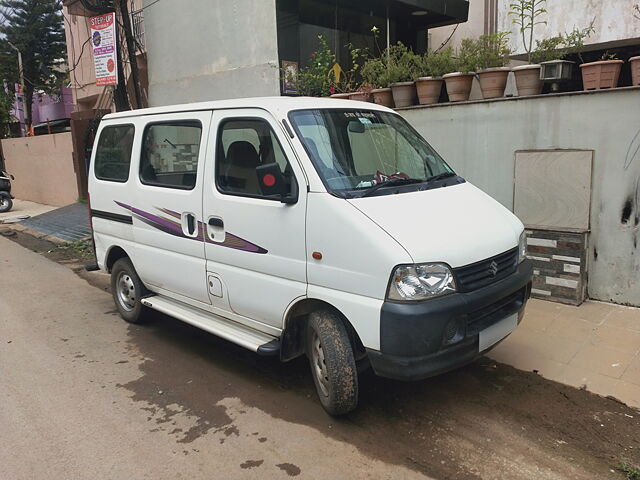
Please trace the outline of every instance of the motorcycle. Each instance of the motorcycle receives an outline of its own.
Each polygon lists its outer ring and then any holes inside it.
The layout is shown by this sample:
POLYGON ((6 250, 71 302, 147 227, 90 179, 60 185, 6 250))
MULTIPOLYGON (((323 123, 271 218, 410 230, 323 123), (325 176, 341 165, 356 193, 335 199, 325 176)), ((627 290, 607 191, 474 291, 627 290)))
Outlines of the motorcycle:
POLYGON ((11 180, 15 179, 13 176, 1 170, 0 171, 0 213, 9 212, 13 206, 13 197, 10 192, 11 192, 11 180))

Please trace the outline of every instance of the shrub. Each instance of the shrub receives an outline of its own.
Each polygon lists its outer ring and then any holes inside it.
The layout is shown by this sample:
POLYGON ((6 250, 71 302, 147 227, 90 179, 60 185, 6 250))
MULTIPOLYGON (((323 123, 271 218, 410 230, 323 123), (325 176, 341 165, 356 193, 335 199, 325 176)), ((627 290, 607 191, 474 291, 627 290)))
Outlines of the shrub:
POLYGON ((438 51, 428 51, 420 60, 418 76, 424 76, 441 77, 445 74, 456 71, 456 60, 454 57, 453 49, 450 47, 446 49, 438 51))

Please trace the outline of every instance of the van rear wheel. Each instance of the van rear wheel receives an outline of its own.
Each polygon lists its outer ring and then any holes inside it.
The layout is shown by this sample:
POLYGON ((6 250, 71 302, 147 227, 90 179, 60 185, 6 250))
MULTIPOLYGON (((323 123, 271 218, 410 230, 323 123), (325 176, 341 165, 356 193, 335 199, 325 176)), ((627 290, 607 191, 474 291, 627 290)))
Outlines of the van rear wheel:
POLYGON ((147 292, 135 270, 129 258, 121 258, 116 261, 112 269, 111 276, 111 290, 117 308, 122 318, 126 321, 134 324, 143 322, 146 310, 141 301, 143 297, 147 292))
POLYGON ((307 353, 318 396, 323 407, 330 415, 336 416, 345 414, 355 409, 358 401, 358 374, 352 346, 346 329, 340 318, 333 312, 324 310, 310 313, 307 330, 307 353))

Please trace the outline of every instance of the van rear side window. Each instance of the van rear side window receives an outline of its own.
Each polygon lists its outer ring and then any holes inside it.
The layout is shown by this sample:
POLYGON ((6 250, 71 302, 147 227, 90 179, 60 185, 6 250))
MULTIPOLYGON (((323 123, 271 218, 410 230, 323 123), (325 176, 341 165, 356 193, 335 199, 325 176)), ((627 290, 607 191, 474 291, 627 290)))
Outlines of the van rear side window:
POLYGON ((163 187, 190 190, 195 187, 197 176, 197 171, 202 129, 200 122, 194 121, 162 123, 148 125, 144 134, 140 166, 140 178, 143 184, 163 187))
POLYGON ((102 130, 98 144, 95 160, 95 165, 94 170, 96 178, 102 180, 125 183, 129 177, 129 170, 135 129, 133 125, 120 125, 107 127, 102 130))

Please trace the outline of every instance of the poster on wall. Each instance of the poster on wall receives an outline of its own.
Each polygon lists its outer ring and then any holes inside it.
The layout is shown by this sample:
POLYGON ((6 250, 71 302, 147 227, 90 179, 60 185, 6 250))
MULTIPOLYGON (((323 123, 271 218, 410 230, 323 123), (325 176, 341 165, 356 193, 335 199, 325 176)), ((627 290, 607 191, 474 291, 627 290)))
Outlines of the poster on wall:
POLYGON ((297 81, 299 66, 298 62, 290 61, 282 61, 281 67, 282 69, 282 86, 283 94, 288 95, 294 95, 298 93, 297 86, 297 81))
POLYGON ((116 40, 115 17, 115 13, 108 13, 102 15, 91 17, 90 22, 91 36, 91 40, 95 65, 96 85, 101 86, 117 85, 117 57, 116 40))

